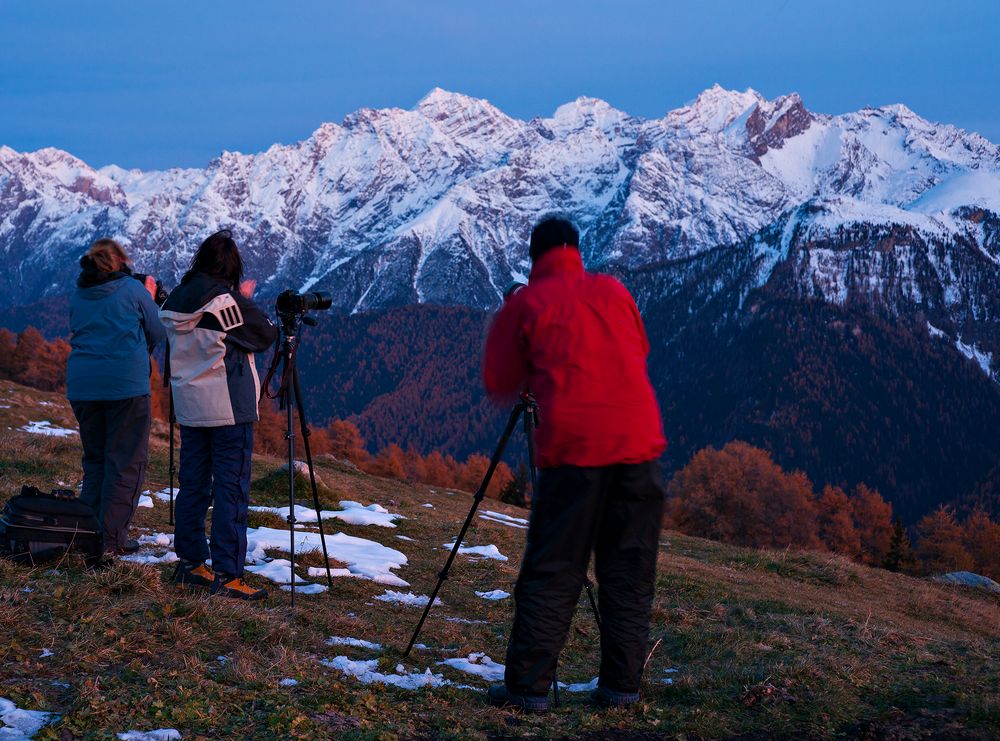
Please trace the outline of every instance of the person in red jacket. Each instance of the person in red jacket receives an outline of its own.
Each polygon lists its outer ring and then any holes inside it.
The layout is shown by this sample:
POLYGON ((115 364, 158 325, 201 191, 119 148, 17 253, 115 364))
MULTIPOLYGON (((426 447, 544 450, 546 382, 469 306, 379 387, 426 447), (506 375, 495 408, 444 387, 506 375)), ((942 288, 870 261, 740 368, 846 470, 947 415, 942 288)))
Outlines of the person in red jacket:
POLYGON ((627 289, 613 277, 585 272, 578 246, 578 232, 569 220, 552 216, 535 225, 530 238, 531 273, 528 285, 510 294, 489 328, 482 369, 486 391, 493 401, 508 402, 529 388, 538 401, 540 420, 535 437, 539 482, 534 497, 525 553, 515 591, 515 614, 507 654, 504 684, 489 688, 491 704, 533 711, 547 711, 549 689, 594 552, 602 628, 599 684, 591 698, 601 705, 619 707, 638 702, 640 678, 646 654, 664 495, 657 462, 666 446, 659 409, 647 372, 648 341, 636 304, 627 289))

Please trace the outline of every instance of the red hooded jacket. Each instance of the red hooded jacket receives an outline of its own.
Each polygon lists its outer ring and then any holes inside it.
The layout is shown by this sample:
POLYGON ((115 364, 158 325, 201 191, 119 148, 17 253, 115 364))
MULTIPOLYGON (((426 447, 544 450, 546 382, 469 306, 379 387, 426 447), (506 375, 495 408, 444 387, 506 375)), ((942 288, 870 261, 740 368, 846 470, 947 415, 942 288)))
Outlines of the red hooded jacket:
POLYGON ((512 401, 527 387, 534 393, 539 405, 540 424, 535 435, 537 464, 541 468, 569 465, 585 467, 644 462, 656 458, 667 448, 659 410, 647 372, 648 341, 636 304, 627 289, 613 277, 585 272, 578 248, 561 246, 542 255, 532 268, 529 285, 509 298, 493 320, 486 343, 483 372, 486 392, 496 402, 512 401))

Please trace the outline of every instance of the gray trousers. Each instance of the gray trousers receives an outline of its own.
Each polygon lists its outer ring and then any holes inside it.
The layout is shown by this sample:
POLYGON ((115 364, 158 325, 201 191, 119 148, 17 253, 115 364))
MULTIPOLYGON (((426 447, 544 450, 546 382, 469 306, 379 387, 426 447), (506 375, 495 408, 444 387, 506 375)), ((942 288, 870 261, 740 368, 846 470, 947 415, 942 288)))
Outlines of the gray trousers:
POLYGON ((114 401, 71 401, 71 405, 78 422, 83 451, 82 464, 84 477, 80 500, 93 508, 103 526, 105 551, 113 551, 124 546, 128 538, 128 528, 136 509, 144 480, 148 457, 148 442, 150 427, 150 397, 147 395, 114 401))

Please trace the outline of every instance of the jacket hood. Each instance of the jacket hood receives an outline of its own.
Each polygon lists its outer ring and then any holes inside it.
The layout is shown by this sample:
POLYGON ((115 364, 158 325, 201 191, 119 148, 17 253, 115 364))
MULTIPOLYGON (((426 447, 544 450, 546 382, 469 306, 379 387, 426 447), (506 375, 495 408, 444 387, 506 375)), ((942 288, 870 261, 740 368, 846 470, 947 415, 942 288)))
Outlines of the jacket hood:
POLYGON ((85 284, 78 282, 78 295, 82 298, 88 300, 99 300, 115 293, 123 288, 126 284, 123 279, 130 277, 123 273, 113 273, 111 274, 104 274, 109 276, 107 279, 97 283, 85 284))
POLYGON ((123 278, 131 277, 131 271, 127 269, 121 271, 107 272, 99 270, 91 258, 85 256, 80 259, 81 272, 77 280, 80 296, 90 300, 99 300, 119 290, 123 284, 119 281, 123 278))
POLYGON ((159 312, 162 323, 172 325, 177 333, 185 333, 193 331, 199 324, 206 310, 214 299, 229 293, 229 287, 225 282, 201 273, 199 273, 173 290, 159 312))

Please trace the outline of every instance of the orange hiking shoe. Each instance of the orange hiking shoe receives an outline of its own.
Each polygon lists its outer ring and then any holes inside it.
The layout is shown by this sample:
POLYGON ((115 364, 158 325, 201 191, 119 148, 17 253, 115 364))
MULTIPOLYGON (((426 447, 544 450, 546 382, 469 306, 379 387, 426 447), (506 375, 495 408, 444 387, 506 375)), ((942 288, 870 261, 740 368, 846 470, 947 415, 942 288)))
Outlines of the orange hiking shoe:
POLYGON ((256 589, 245 582, 243 578, 217 573, 212 584, 211 592, 213 595, 218 594, 237 599, 254 601, 264 599, 268 596, 266 589, 256 589))
POLYGON ((178 562, 173 575, 172 580, 175 585, 182 586, 191 585, 211 588, 215 579, 215 575, 211 569, 203 562, 194 563, 181 560, 178 562))

